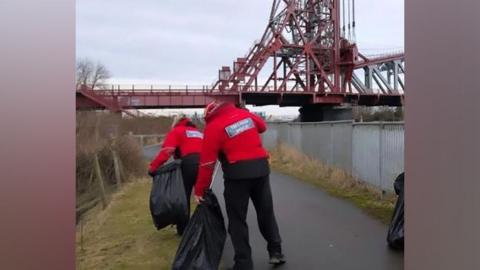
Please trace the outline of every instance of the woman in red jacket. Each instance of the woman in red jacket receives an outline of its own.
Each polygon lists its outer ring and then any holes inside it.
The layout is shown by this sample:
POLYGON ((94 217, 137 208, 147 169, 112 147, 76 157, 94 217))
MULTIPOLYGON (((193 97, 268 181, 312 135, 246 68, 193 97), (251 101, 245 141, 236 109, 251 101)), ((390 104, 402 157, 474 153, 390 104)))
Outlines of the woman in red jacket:
POLYGON ((269 179, 270 170, 268 160, 268 154, 262 145, 260 134, 266 130, 266 125, 262 119, 246 110, 237 108, 231 103, 214 102, 206 106, 205 115, 206 126, 204 131, 205 135, 202 148, 199 172, 195 186, 195 198, 197 203, 201 201, 204 192, 210 185, 215 164, 217 159, 221 160, 225 187, 224 196, 229 224, 228 229, 233 245, 235 253, 234 259, 235 263, 233 270, 248 270, 253 269, 253 265, 248 236, 248 227, 246 220, 249 200, 251 199, 255 207, 259 227, 262 235, 268 243, 267 247, 270 257, 270 263, 276 265, 283 264, 285 260, 281 247, 281 239, 274 212, 269 179))
MULTIPOLYGON (((156 170, 168 160, 173 154, 175 159, 182 159, 181 167, 184 184, 188 205, 188 212, 190 215, 190 199, 193 187, 197 178, 200 154, 202 145, 203 134, 199 131, 189 118, 180 115, 173 123, 173 127, 166 137, 160 151, 154 160, 150 164, 149 171, 149 175, 154 176, 156 170)), ((188 219, 184 224, 177 224, 177 234, 182 235, 185 228, 188 223, 188 219)))

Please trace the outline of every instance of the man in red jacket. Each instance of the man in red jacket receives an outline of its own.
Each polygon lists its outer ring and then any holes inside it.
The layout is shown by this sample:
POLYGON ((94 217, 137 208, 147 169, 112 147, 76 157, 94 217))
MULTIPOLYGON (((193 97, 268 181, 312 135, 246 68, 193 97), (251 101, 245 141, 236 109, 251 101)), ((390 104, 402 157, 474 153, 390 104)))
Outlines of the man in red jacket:
MULTIPOLYGON (((171 131, 167 135, 160 151, 155 159, 150 164, 149 171, 149 175, 154 176, 156 170, 168 160, 172 154, 173 154, 176 159, 182 159, 181 168, 188 205, 188 212, 190 215, 190 201, 191 193, 197 177, 198 171, 199 159, 202 145, 203 135, 196 127, 189 118, 182 115, 175 120, 171 131)), ((185 228, 188 223, 188 219, 184 224, 177 224, 177 234, 182 235, 185 228)))
POLYGON ((197 203, 201 203, 204 192, 210 185, 217 158, 221 161, 224 178, 225 191, 224 195, 229 223, 228 229, 235 251, 234 264, 234 270, 253 269, 253 264, 251 256, 251 248, 249 244, 248 227, 246 221, 249 200, 251 198, 256 210, 259 228, 263 236, 268 243, 267 247, 270 257, 270 263, 276 265, 283 264, 285 260, 281 248, 281 239, 274 212, 269 179, 270 172, 267 151, 263 148, 260 136, 266 129, 266 125, 262 119, 244 109, 236 108, 232 103, 212 102, 205 108, 205 116, 206 126, 204 132, 205 136, 201 152, 199 173, 195 187, 195 198, 197 203))

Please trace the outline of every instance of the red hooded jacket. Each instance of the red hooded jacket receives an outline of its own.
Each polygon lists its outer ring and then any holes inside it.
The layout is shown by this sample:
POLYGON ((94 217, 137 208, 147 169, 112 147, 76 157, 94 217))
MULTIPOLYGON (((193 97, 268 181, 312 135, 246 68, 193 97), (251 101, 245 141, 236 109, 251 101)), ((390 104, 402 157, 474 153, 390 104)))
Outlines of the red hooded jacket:
POLYGON ((192 123, 191 125, 191 120, 187 118, 184 118, 177 123, 174 127, 167 135, 165 139, 161 149, 157 156, 150 164, 149 172, 154 172, 169 159, 171 155, 175 153, 175 158, 181 158, 191 154, 199 154, 201 151, 203 135, 192 123))
POLYGON ((232 103, 225 103, 206 118, 205 136, 201 152, 199 172, 195 187, 195 194, 202 197, 205 190, 211 182, 215 164, 217 159, 221 159, 225 178, 230 179, 252 178, 262 176, 269 173, 268 168, 268 154, 262 145, 260 134, 266 130, 266 125, 262 119, 246 110, 237 108, 232 103))

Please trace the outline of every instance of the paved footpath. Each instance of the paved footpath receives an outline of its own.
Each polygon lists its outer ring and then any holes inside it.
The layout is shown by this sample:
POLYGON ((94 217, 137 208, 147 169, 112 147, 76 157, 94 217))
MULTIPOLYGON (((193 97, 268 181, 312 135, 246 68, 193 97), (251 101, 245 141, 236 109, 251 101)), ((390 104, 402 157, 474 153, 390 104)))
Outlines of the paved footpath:
MULTIPOLYGON (((350 203, 330 196, 317 188, 273 171, 270 178, 271 183, 275 210, 283 243, 283 247, 287 260, 286 264, 275 269, 282 270, 296 270, 300 269, 311 270, 321 269, 330 270, 403 270, 403 254, 389 250, 386 243, 387 226, 368 216, 350 203)), ((256 270, 271 269, 267 261, 266 243, 259 232, 256 220, 256 214, 251 202, 250 205, 248 220, 254 264, 256 270)), ((226 218, 223 196, 223 180, 220 172, 215 182, 214 190, 222 205, 225 218, 226 218)), ((224 261, 227 266, 233 266, 233 248, 228 237, 224 252, 224 261)), ((150 159, 158 150, 158 146, 145 147, 145 155, 150 159)))

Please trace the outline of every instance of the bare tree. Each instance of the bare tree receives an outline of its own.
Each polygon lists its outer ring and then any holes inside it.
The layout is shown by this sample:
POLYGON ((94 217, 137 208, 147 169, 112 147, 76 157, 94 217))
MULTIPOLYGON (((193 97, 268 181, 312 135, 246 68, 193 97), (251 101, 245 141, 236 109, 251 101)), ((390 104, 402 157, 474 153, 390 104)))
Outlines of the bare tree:
POLYGON ((87 86, 92 89, 96 87, 102 86, 105 82, 105 81, 111 77, 110 73, 106 67, 102 63, 98 62, 95 65, 88 57, 83 59, 77 60, 76 69, 76 80, 77 88, 83 85, 87 86))
POLYGON ((77 88, 82 85, 88 85, 89 79, 90 78, 93 71, 93 65, 91 61, 87 59, 80 59, 82 60, 77 60, 76 67, 76 80, 77 88))

